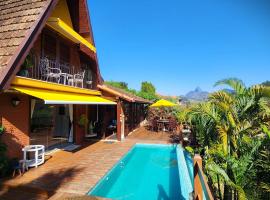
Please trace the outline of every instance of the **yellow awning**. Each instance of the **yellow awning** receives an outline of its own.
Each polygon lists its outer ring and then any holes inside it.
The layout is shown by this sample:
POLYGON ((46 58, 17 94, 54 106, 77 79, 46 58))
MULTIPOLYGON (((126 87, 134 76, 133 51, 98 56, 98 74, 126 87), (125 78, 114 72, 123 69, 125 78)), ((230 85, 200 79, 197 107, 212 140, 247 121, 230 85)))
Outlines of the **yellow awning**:
POLYGON ((46 104, 84 104, 105 105, 115 105, 116 103, 114 102, 98 96, 89 95, 85 94, 80 94, 65 92, 54 91, 50 90, 33 88, 27 87, 19 87, 13 86, 12 88, 16 90, 34 97, 44 100, 45 105, 46 104))
POLYGON ((150 106, 151 107, 163 107, 161 106, 165 107, 168 107, 177 106, 177 104, 175 104, 169 101, 162 99, 158 101, 150 106))
POLYGON ((83 44, 96 53, 96 48, 89 42, 79 34, 75 31, 63 21, 59 18, 50 17, 46 23, 47 25, 56 31, 61 34, 75 43, 79 43, 83 44))

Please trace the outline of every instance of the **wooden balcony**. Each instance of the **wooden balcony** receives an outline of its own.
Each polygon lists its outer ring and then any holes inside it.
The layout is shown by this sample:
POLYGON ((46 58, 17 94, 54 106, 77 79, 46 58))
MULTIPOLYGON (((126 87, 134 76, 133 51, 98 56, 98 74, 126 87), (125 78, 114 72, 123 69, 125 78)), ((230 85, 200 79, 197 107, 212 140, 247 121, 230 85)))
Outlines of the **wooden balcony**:
POLYGON ((92 71, 89 67, 85 66, 73 66, 68 63, 58 62, 54 60, 50 59, 46 57, 42 57, 37 61, 27 61, 27 57, 20 71, 16 74, 19 76, 50 82, 82 88, 89 89, 95 89, 94 80, 94 75, 92 71))

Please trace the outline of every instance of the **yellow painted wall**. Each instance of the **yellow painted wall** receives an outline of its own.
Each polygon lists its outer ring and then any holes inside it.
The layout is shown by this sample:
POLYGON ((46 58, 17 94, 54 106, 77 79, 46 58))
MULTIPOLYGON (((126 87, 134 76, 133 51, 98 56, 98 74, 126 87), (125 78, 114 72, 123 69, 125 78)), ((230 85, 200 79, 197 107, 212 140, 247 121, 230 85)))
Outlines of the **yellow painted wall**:
POLYGON ((73 28, 73 27, 70 15, 67 4, 66 0, 59 0, 59 1, 52 13, 50 17, 54 17, 59 18, 63 21, 68 25, 73 28))

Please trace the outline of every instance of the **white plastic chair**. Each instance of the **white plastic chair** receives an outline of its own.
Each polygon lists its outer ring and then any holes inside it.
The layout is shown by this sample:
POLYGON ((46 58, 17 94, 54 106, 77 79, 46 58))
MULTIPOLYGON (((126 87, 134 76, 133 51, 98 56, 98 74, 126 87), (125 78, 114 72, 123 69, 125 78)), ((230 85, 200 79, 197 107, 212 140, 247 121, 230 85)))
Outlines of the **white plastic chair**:
POLYGON ((47 58, 41 58, 40 61, 39 68, 40 66, 41 76, 45 77, 45 80, 48 81, 54 79, 55 79, 58 84, 60 81, 62 72, 61 71, 57 66, 56 62, 52 61, 47 58), (53 66, 55 67, 50 67, 53 66))
POLYGON ((85 69, 84 71, 73 75, 73 77, 68 79, 68 85, 70 85, 78 87, 79 83, 83 89, 83 86, 85 85, 83 85, 85 73, 85 69))

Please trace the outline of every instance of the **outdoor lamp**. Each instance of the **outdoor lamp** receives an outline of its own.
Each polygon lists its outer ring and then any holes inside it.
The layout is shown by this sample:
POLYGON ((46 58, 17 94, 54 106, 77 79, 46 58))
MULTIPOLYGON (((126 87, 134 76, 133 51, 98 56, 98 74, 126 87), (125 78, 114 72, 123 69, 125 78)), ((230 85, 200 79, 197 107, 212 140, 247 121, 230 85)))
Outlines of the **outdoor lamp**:
POLYGON ((21 100, 19 98, 15 97, 16 98, 12 98, 11 102, 14 107, 16 107, 20 104, 21 100))

